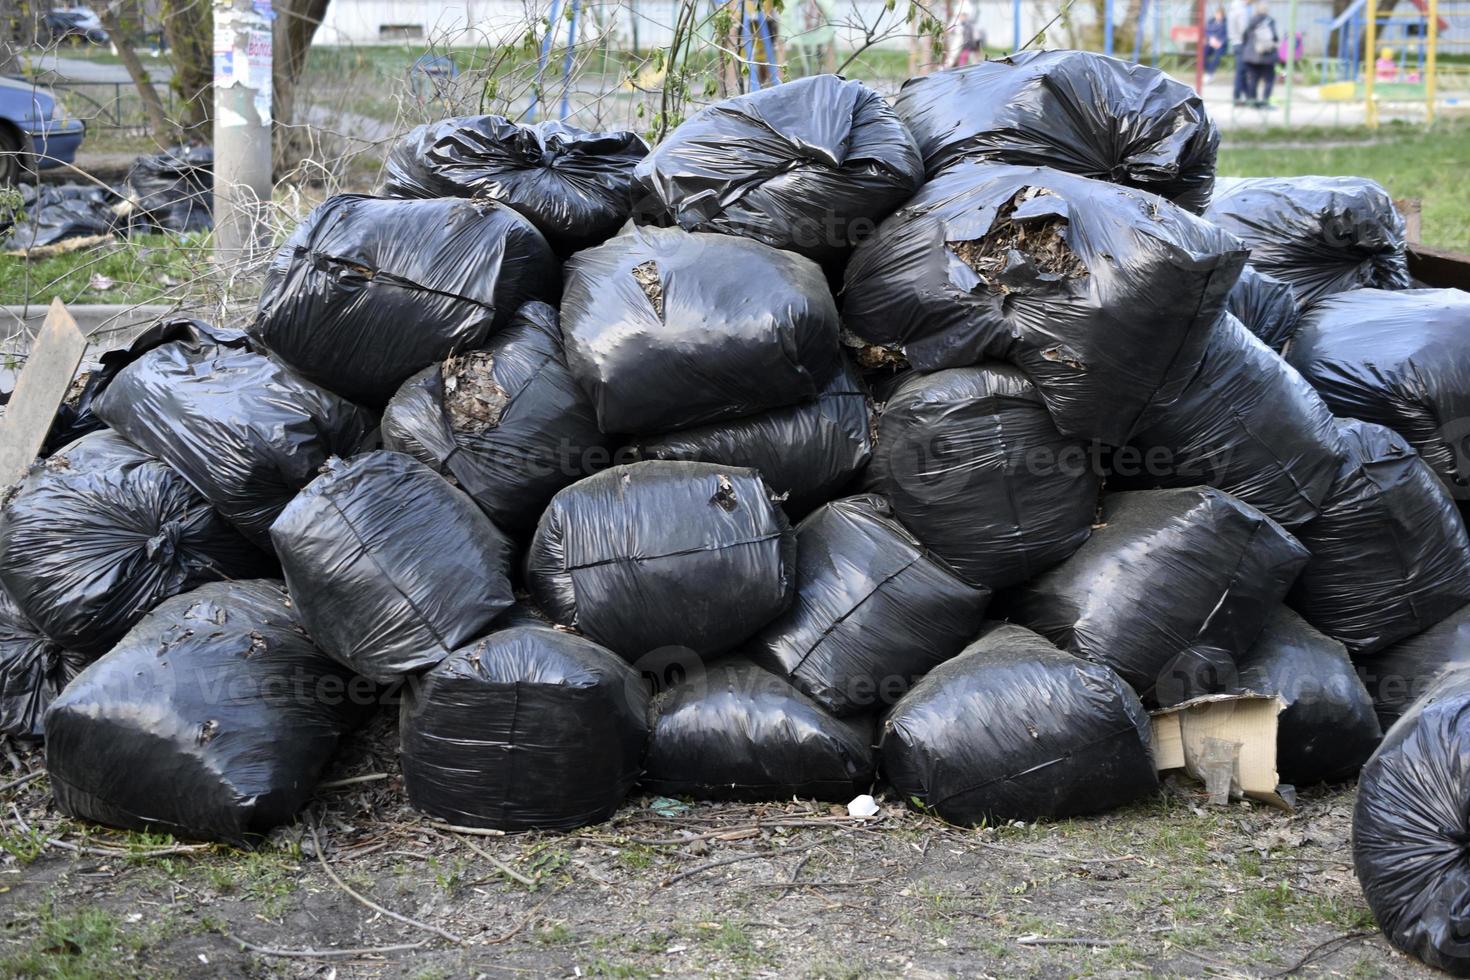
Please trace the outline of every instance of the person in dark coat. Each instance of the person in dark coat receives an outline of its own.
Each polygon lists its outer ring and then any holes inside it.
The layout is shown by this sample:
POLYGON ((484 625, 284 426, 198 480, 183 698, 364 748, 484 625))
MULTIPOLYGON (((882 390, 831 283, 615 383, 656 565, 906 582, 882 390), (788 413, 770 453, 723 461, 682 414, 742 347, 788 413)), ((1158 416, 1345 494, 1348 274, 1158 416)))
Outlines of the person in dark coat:
POLYGON ((1268 108, 1278 63, 1280 38, 1275 21, 1270 15, 1267 0, 1258 0, 1254 7, 1254 12, 1244 31, 1241 48, 1241 56, 1245 61, 1247 69, 1246 87, 1249 103, 1261 108, 1268 108))

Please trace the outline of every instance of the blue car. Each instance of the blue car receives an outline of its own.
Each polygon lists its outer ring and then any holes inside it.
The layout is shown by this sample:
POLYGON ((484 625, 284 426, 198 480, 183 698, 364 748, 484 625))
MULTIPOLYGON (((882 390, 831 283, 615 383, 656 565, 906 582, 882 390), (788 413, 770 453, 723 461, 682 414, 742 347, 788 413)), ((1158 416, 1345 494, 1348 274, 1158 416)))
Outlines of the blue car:
POLYGON ((85 134, 85 126, 82 121, 72 117, 49 90, 24 80, 0 75, 0 185, 15 184, 24 169, 38 170, 73 162, 85 134))

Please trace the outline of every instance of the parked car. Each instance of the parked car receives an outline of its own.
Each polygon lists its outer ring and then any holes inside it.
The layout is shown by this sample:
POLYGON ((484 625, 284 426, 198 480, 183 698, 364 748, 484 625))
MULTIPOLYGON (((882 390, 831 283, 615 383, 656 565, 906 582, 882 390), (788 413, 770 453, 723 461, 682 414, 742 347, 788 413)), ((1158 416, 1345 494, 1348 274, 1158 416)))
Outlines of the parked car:
POLYGON ((88 7, 54 8, 44 16, 44 23, 53 41, 75 38, 98 44, 107 44, 110 40, 108 33, 104 30, 97 14, 88 7))
POLYGON ((0 185, 16 183, 23 169, 38 170, 73 162, 85 134, 85 124, 70 115, 49 89, 21 79, 0 76, 0 185))

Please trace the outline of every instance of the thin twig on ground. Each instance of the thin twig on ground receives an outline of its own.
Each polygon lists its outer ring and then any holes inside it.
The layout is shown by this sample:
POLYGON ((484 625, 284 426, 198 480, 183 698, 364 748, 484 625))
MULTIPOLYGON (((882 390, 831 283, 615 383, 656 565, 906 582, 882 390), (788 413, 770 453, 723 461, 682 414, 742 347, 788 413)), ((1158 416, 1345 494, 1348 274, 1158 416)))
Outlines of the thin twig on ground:
POLYGON ((241 946, 243 950, 260 955, 288 958, 347 958, 361 956, 379 955, 420 949, 428 943, 426 939, 414 943, 350 949, 306 949, 296 950, 262 946, 253 944, 230 933, 224 933, 227 938, 241 946))

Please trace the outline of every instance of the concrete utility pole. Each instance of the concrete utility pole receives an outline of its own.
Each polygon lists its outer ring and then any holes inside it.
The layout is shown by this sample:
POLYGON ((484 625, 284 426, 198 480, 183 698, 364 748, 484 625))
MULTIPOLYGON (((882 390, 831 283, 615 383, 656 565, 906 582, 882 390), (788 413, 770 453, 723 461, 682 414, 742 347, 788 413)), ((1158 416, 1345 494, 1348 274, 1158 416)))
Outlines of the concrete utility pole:
POLYGON ((222 268, 232 268, 268 244, 264 217, 272 192, 272 22, 275 16, 270 0, 213 0, 214 26, 214 208, 216 257, 222 268))

